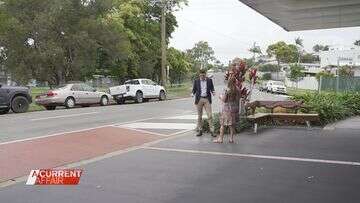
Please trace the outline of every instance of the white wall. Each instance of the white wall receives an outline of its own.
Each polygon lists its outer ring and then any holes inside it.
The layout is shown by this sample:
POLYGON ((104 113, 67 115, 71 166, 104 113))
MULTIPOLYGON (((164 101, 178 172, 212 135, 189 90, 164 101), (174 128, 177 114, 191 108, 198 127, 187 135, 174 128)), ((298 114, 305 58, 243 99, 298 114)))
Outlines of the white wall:
POLYGON ((360 75, 360 69, 359 68, 355 68, 357 69, 354 69, 354 75, 355 77, 359 77, 360 75))
MULTIPOLYGON (((298 84, 298 88, 300 89, 317 90, 318 90, 318 85, 319 85, 317 80, 316 77, 304 77, 303 80, 299 81, 298 84)), ((292 87, 296 88, 296 82, 292 82, 289 78, 286 78, 285 81, 285 85, 288 87, 292 87)))
POLYGON ((272 80, 283 81, 285 79, 286 73, 284 72, 280 72, 276 73, 271 73, 271 76, 272 80))

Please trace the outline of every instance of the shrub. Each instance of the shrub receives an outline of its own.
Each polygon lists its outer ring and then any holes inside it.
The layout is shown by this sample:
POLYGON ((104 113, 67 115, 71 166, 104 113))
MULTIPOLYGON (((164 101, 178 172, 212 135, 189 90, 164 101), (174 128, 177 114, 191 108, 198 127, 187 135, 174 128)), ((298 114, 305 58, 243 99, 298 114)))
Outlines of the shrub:
POLYGON ((272 76, 271 73, 264 73, 262 77, 262 80, 271 80, 272 76))
POLYGON ((280 72, 281 68, 280 66, 272 64, 265 64, 258 67, 259 71, 264 72, 280 72))
POLYGON ((316 74, 316 78, 319 82, 320 80, 321 77, 326 78, 334 78, 335 76, 334 74, 328 71, 323 71, 316 74))
MULTIPOLYGON (((240 118, 240 121, 237 123, 236 128, 236 133, 239 133, 246 129, 250 128, 251 126, 247 119, 245 118, 240 118)), ((213 122, 215 133, 220 133, 220 113, 215 113, 217 114, 213 114, 213 122)), ((203 124, 203 130, 204 132, 208 132, 210 131, 207 119, 204 119, 203 124)), ((229 128, 225 129, 225 133, 229 133, 229 128)))
POLYGON ((304 101, 305 105, 314 112, 318 113, 322 124, 326 124, 340 120, 345 119, 354 115, 360 115, 360 93, 348 93, 320 93, 322 94, 313 93, 301 94, 293 96, 293 100, 299 100, 304 101))

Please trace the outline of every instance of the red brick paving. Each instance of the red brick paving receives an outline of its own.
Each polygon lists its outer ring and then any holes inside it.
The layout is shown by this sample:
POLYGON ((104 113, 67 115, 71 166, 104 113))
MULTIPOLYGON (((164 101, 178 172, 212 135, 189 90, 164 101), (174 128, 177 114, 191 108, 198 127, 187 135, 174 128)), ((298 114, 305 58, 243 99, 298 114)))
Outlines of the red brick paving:
POLYGON ((162 137, 151 134, 142 133, 126 129, 111 127, 104 127, 96 129, 44 138, 21 142, 2 145, 0 145, 0 182, 6 181, 14 178, 23 176, 28 174, 31 169, 40 169, 53 168, 80 161, 92 158, 116 151, 132 147, 141 145, 145 143, 160 139, 162 137))

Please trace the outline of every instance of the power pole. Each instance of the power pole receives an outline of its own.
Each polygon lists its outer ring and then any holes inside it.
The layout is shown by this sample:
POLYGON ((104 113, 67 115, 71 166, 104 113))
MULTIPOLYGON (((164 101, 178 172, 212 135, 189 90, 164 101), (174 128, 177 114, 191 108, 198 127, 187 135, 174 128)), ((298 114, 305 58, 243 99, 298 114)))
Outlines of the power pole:
POLYGON ((254 42, 253 47, 253 52, 254 50, 253 55, 253 60, 255 64, 256 53, 255 51, 256 49, 256 42, 254 42))
POLYGON ((161 23, 161 48, 162 52, 161 65, 161 83, 164 87, 165 86, 167 81, 166 66, 167 61, 166 57, 167 53, 166 54, 167 49, 166 38, 166 0, 162 0, 162 4, 161 23))

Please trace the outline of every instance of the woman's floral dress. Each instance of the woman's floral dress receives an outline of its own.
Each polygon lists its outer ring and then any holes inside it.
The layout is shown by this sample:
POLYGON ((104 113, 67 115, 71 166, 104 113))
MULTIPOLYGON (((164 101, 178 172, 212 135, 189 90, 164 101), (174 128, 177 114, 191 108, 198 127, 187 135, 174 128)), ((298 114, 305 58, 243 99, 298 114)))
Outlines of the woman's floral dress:
MULTIPOLYGON (((225 126, 229 126, 236 125, 236 124, 239 120, 239 113, 240 107, 239 109, 240 101, 240 96, 237 96, 235 100, 233 101, 228 101, 226 102, 222 101, 221 108, 220 124, 225 126)), ((228 89, 225 89, 223 94, 222 97, 227 95, 228 91, 228 89)))

